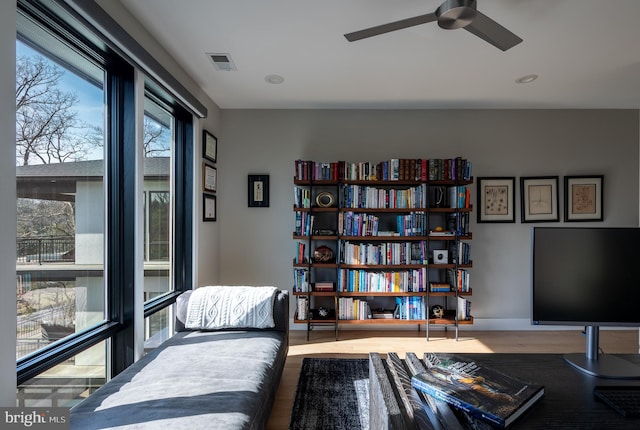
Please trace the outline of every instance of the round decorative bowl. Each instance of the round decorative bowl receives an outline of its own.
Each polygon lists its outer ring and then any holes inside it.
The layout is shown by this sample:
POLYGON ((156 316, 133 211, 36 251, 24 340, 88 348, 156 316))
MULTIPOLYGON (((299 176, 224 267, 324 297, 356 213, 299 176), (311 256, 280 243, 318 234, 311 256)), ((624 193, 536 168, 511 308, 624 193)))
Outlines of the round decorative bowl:
POLYGON ((313 258, 314 256, 314 261, 322 263, 330 262, 333 258, 333 252, 329 247, 322 245, 315 249, 314 251, 313 258))

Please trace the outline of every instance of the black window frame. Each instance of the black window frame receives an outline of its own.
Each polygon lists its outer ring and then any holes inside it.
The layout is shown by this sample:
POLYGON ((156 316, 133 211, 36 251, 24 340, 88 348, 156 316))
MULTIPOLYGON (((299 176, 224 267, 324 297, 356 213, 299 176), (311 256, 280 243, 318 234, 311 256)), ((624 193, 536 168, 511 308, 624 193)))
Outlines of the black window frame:
POLYGON ((144 317, 146 318, 174 303, 178 295, 191 288, 193 284, 193 258, 192 254, 193 240, 193 206, 192 202, 193 188, 193 162, 193 116, 173 98, 152 81, 146 81, 145 86, 145 96, 164 108, 172 114, 175 122, 174 127, 173 170, 172 175, 174 194, 174 219, 172 243, 173 249, 173 290, 149 300, 144 303, 144 317))

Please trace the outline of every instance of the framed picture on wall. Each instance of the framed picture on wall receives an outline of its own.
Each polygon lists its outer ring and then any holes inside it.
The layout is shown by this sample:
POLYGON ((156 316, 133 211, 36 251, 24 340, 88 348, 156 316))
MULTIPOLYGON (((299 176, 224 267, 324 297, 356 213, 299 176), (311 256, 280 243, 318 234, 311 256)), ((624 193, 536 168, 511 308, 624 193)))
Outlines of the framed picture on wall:
POLYGON ((603 221, 603 175, 593 175, 591 176, 565 176, 564 181, 564 220, 568 222, 575 221, 603 221))
POLYGON ((216 168, 205 163, 203 163, 203 191, 210 192, 215 192, 217 187, 217 170, 216 168))
POLYGON ((528 222, 550 222, 559 221, 559 213, 558 176, 545 176, 541 177, 520 177, 521 193, 521 220, 523 223, 528 222))
POLYGON ((216 163, 217 161, 217 138, 213 134, 206 130, 203 130, 203 157, 211 162, 216 163))
POLYGON ((510 223, 515 222, 515 177, 483 177, 478 179, 477 189, 478 223, 510 223))
POLYGON ((269 207, 269 175, 263 174, 259 175, 248 175, 248 207, 269 207))
POLYGON ((206 222, 212 221, 216 221, 217 217, 217 199, 215 195, 203 194, 203 221, 206 222))

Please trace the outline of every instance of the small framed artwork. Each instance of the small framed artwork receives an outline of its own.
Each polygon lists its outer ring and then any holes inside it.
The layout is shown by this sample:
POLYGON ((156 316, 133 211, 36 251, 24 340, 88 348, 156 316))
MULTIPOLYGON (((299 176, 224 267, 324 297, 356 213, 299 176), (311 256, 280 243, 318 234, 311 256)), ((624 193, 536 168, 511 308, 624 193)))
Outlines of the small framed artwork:
POLYGON ((558 176, 545 176, 541 177, 520 177, 521 193, 521 220, 523 223, 528 222, 550 222, 559 221, 559 213, 558 176))
POLYGON ((210 192, 215 192, 217 187, 217 170, 216 168, 205 163, 203 163, 203 191, 210 192))
POLYGON ((203 157, 211 162, 216 163, 217 161, 217 138, 213 134, 206 130, 203 130, 203 157))
POLYGON ((565 176, 564 181, 564 220, 568 222, 573 221, 603 221, 603 175, 593 175, 591 176, 565 176))
POLYGON ((515 177, 484 177, 478 179, 477 201, 478 209, 478 223, 508 223, 515 222, 515 177))
POLYGON ((260 175, 248 175, 248 207, 269 207, 269 175, 264 174, 260 175))
POLYGON ((203 221, 206 222, 212 221, 216 221, 217 215, 217 199, 215 195, 203 194, 203 221))

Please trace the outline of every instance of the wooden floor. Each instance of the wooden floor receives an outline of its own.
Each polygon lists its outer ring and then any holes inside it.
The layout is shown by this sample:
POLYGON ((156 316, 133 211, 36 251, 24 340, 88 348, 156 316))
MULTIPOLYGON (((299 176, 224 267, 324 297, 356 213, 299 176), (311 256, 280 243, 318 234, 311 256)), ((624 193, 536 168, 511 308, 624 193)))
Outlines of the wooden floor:
MULTIPOLYGON (((267 430, 287 430, 298 380, 302 359, 306 357, 347 358, 367 358, 369 352, 397 352, 402 358, 406 352, 414 352, 418 354, 425 352, 463 352, 489 353, 493 352, 524 353, 561 353, 585 351, 585 338, 579 330, 561 331, 461 331, 457 341, 453 332, 432 331, 430 340, 426 341, 424 332, 396 331, 341 331, 337 342, 333 330, 312 331, 307 342, 306 331, 290 331, 290 347, 282 378, 277 393, 267 430)), ((638 353, 639 343, 639 335, 637 330, 600 330, 600 349, 606 353, 638 353)))

